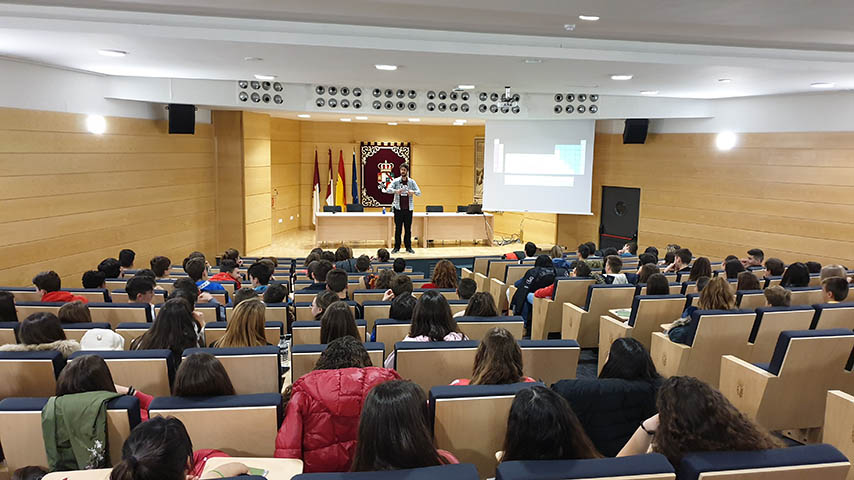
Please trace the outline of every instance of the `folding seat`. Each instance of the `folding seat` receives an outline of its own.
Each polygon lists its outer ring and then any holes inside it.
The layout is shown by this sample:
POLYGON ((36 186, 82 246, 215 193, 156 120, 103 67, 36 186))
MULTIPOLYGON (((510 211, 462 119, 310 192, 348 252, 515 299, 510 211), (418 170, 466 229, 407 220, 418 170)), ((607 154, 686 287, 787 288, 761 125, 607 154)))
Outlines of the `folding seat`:
MULTIPOLYGON (((16 297, 15 305, 19 321, 24 319, 30 315, 43 312, 49 313, 53 313, 54 315, 58 315, 59 310, 64 304, 60 302, 42 302, 38 301, 34 302, 30 302, 18 301, 16 297)), ((91 311, 91 305, 90 307, 90 313, 91 311)))
MULTIPOLYGON (((204 333, 205 335, 205 344, 210 345, 224 336, 227 329, 227 322, 212 322, 205 325, 204 333)), ((285 330, 282 322, 268 322, 265 322, 265 338, 267 342, 272 345, 278 345, 279 341, 285 330)))
POLYGON ((360 274, 360 277, 356 279, 349 279, 347 289, 347 298, 352 300, 353 295, 356 290, 366 288, 364 281, 364 274, 360 274))
POLYGON ((758 451, 730 451, 695 453, 684 456, 677 468, 680 480, 764 480, 770 479, 789 480, 805 479, 814 480, 844 480, 850 468, 850 463, 844 455, 831 445, 815 444, 770 450, 758 451))
POLYGON ((125 288, 128 279, 118 278, 112 278, 114 279, 106 278, 105 281, 105 286, 109 291, 113 292, 116 290, 121 290, 125 288))
POLYGON ((693 294, 698 294, 697 286, 696 282, 685 281, 687 282, 682 282, 682 288, 680 293, 684 295, 693 294))
POLYGON ((543 340, 548 338, 549 333, 561 331, 561 316, 563 303, 571 303, 575 305, 581 305, 585 300, 589 286, 593 285, 596 281, 591 278, 559 277, 555 279, 554 298, 534 298, 531 319, 531 339, 543 340))
POLYGON ((103 289, 98 288, 96 289, 74 288, 64 288, 60 290, 69 292, 76 296, 84 297, 88 302, 96 303, 111 302, 111 296, 109 290, 105 288, 103 289))
POLYGON ((146 333, 153 323, 140 323, 128 322, 126 323, 121 323, 116 326, 114 331, 120 335, 125 339, 124 350, 130 350, 130 346, 132 341, 146 333))
MULTIPOLYGON (((118 303, 130 303, 129 296, 124 288, 112 290, 112 296, 113 302, 118 303)), ((164 303, 168 295, 168 291, 157 288, 154 291, 154 296, 152 300, 152 304, 160 304, 164 303)), ((97 300, 102 302, 105 300, 97 300)))
POLYGON ((491 279, 505 280, 508 266, 513 265, 519 265, 519 260, 510 260, 494 259, 489 261, 488 260, 486 278, 491 279))
POLYGON ((473 278, 477 287, 477 291, 488 291, 488 286, 491 280, 484 274, 475 272, 473 278))
POLYGON ((524 326, 524 319, 520 316, 477 317, 473 316, 464 316, 455 318, 461 331, 471 340, 480 340, 485 336, 487 332, 493 328, 506 328, 517 339, 521 339, 523 334, 524 326))
POLYGON ((465 267, 461 267, 460 279, 470 278, 473 279, 474 272, 469 268, 465 267))
POLYGON ((814 287, 820 287, 821 285, 821 281, 820 274, 812 274, 811 273, 810 278, 809 286, 814 287))
POLYGON ((495 453, 502 449, 511 405, 517 392, 540 384, 518 383, 507 385, 470 386, 437 386, 429 389, 430 405, 433 421, 433 432, 437 448, 451 452, 463 463, 473 463, 477 468, 482 479, 494 475, 497 462, 495 453))
POLYGON ((362 304, 364 318, 366 322, 366 327, 368 332, 372 332, 376 321, 380 319, 388 318, 391 302, 389 301, 384 302, 382 301, 367 301, 362 304))
POLYGON ((231 348, 210 348, 186 349, 183 353, 184 358, 194 353, 208 353, 216 357, 223 365, 238 395, 248 394, 281 392, 282 373, 278 346, 231 348))
POLYGON ((108 480, 112 469, 108 468, 106 469, 97 469, 85 470, 65 471, 51 472, 44 476, 42 480, 108 480))
MULTIPOLYGON (((397 342, 401 342, 408 334, 411 328, 411 321, 401 321, 385 318, 377 320, 375 324, 375 340, 392 348, 397 342)), ((387 357, 390 351, 384 353, 387 357)))
POLYGON ((69 340, 75 340, 80 342, 83 336, 91 329, 111 329, 110 323, 102 323, 84 322, 82 323, 62 324, 64 333, 69 340))
POLYGON ((14 296, 16 304, 20 302, 40 302, 42 296, 37 291, 35 287, 0 287, 0 291, 11 292, 14 296))
POLYGON ((237 457, 273 457, 278 429, 283 417, 282 396, 278 393, 263 393, 259 394, 209 397, 158 397, 153 400, 149 409, 150 416, 176 417, 184 424, 190 436, 194 449, 216 449, 237 457))
POLYGON ((854 303, 844 303, 830 304, 822 303, 814 305, 815 315, 810 328, 815 329, 843 328, 850 329, 854 329, 854 303))
POLYGON ((163 350, 103 351, 78 351, 71 355, 68 361, 72 362, 77 358, 84 355, 95 355, 103 358, 116 384, 127 386, 131 385, 140 391, 153 396, 169 396, 171 392, 171 386, 176 369, 173 356, 170 350, 163 350))
POLYGON ((508 461, 498 464, 495 480, 531 480, 584 479, 657 480, 672 480, 676 478, 674 468, 662 454, 648 454, 627 457, 573 460, 508 461))
POLYGON ((438 478, 445 480, 480 480, 475 466, 471 464, 453 464, 412 469, 371 472, 318 473, 302 474, 294 476, 292 480, 434 480, 438 478))
MULTIPOLYGON (((361 289, 354 292, 353 300, 358 304, 363 305, 367 301, 382 301, 384 295, 386 290, 382 289, 362 290, 361 289)), ((309 302, 314 298, 308 300, 309 302)))
POLYGON ((93 322, 103 323, 104 322, 109 323, 114 330, 121 323, 140 323, 151 322, 154 320, 150 306, 145 304, 125 303, 89 303, 89 309, 93 322))
POLYGON ((411 267, 407 267, 404 271, 403 273, 407 275, 413 281, 426 279, 425 278, 425 274, 422 272, 414 272, 411 267))
MULTIPOLYGON (((854 422, 854 396, 839 390, 830 390, 827 395, 824 424, 821 442, 832 445, 843 453, 847 458, 854 458, 854 422)), ((854 480, 854 467, 848 473, 847 480, 854 480)))
POLYGON ((741 309, 748 310, 767 306, 767 300, 764 294, 764 290, 741 290, 736 292, 736 305, 741 309))
POLYGON ((480 257, 474 257, 472 272, 475 274, 480 274, 485 276, 488 272, 488 266, 490 260, 500 260, 503 258, 500 256, 484 256, 480 257))
POLYGON ((581 349, 576 341, 555 339, 556 340, 517 340, 522 352, 523 366, 523 375, 542 381, 545 385, 550 385, 562 379, 570 379, 575 378, 581 349))
POLYGON ((531 267, 530 265, 508 265, 504 281, 496 278, 489 279, 488 291, 492 294, 500 313, 509 309, 507 291, 509 287, 514 285, 516 281, 522 278, 531 267))
MULTIPOLYGON (((326 344, 299 345, 295 344, 291 347, 291 379, 293 383, 302 376, 314 369, 315 365, 321 354, 326 348, 326 344)), ((385 357, 385 347, 382 343, 376 342, 369 342, 364 344, 366 350, 367 350, 373 366, 382 367, 385 357)))
MULTIPOLYGON (((422 294, 428 291, 432 290, 437 292, 444 296, 448 301, 455 300, 459 300, 458 294, 455 288, 441 289, 435 288, 437 289, 416 289, 411 293, 415 298, 419 298, 422 294)), ((477 291, 486 291, 479 287, 477 291)))
POLYGON ((600 317, 607 314, 609 310, 621 308, 629 308, 632 304, 636 287, 632 285, 609 285, 589 285, 585 304, 583 308, 571 303, 563 303, 562 310, 562 316, 561 339, 575 339, 583 348, 598 347, 600 317))
POLYGON ((174 289, 174 285, 175 279, 171 278, 163 279, 156 280, 156 289, 163 290, 167 292, 167 294, 171 294, 174 289))
POLYGON ((790 288, 792 293, 791 298, 791 305, 813 305, 823 303, 825 302, 825 298, 824 293, 820 287, 797 287, 795 288, 790 288))
MULTIPOLYGON (((292 324, 293 344, 296 345, 321 344, 321 321, 297 321, 292 324)), ((363 342, 365 341, 366 324, 365 320, 356 320, 357 328, 360 336, 359 340, 363 342)))
POLYGON ((11 397, 48 397, 55 394, 56 386, 56 379, 66 362, 61 353, 54 351, 38 351, 36 352, 0 352, 0 400, 11 397))
MULTIPOLYGON (((210 303, 198 303, 194 305, 194 310, 202 314, 202 320, 205 324, 222 321, 224 309, 223 304, 210 303)), ((155 306, 155 315, 159 314, 162 303, 155 306)))
POLYGON ((479 342, 475 341, 457 341, 455 342, 399 342, 395 344, 395 368, 402 378, 407 378, 421 386, 426 391, 435 386, 447 385, 454 380, 460 378, 470 378, 474 359, 479 342))
POLYGON ((0 322, 0 345, 13 344, 18 343, 17 336, 17 330, 21 324, 18 322, 0 322))
POLYGON ((757 314, 753 311, 735 310, 697 310, 692 313, 690 325, 695 329, 689 338, 687 345, 671 341, 666 333, 656 332, 652 333, 651 349, 650 353, 658 371, 664 377, 680 375, 694 376, 716 388, 720 380, 721 355, 733 355, 740 358, 747 358, 749 351, 747 342, 757 314))
POLYGON ((456 314, 460 312, 464 312, 468 305, 468 300, 454 299, 456 300, 448 300, 449 305, 451 309, 452 314, 456 314))
MULTIPOLYGON (((22 467, 32 465, 47 468, 48 461, 43 438, 41 420, 41 412, 48 401, 47 396, 37 398, 10 398, 0 401, 0 442, 3 446, 6 465, 10 472, 22 467)), ((110 460, 113 465, 121 461, 121 453, 122 447, 131 430, 140 423, 140 407, 138 398, 130 396, 121 396, 107 402, 107 438, 110 460)), ((109 471, 103 470, 108 474, 97 478, 104 480, 108 479, 109 471)), ((62 476, 58 478, 72 478, 69 476, 62 476)))
POLYGON ((651 346, 651 337, 653 332, 660 331, 660 324, 671 322, 679 318, 683 311, 686 299, 685 295, 658 295, 654 296, 636 295, 632 303, 631 313, 626 321, 611 315, 600 316, 598 369, 600 373, 610 353, 611 346, 616 339, 628 337, 637 339, 648 351, 651 346))
POLYGON ((749 344, 749 356, 745 359, 752 363, 770 361, 781 332, 787 330, 810 330, 815 310, 809 306, 793 306, 791 307, 762 307, 756 309, 756 318, 748 340, 749 344))
POLYGON ((781 332, 770 363, 752 364, 731 354, 723 357, 720 377, 720 390, 739 410, 770 430, 810 429, 823 426, 827 390, 842 388, 845 381, 845 370, 850 371, 849 358, 854 348, 854 331, 842 329, 824 330, 802 330, 781 332))
POLYGON ((767 287, 773 286, 780 285, 782 280, 782 276, 772 276, 770 277, 765 277, 766 282, 765 280, 764 288, 769 288, 767 287))

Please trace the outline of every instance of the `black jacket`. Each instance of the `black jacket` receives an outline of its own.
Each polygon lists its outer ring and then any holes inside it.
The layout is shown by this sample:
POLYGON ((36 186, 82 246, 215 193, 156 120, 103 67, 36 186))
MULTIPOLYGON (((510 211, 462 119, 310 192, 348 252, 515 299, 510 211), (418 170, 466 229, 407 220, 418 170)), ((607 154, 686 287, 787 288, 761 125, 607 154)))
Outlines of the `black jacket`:
POLYGON ((356 263, 356 259, 350 258, 350 259, 339 261, 335 263, 335 267, 343 270, 349 273, 357 273, 356 263))
POLYGON ((553 285, 555 278, 555 270, 553 266, 547 267, 536 267, 529 269, 521 280, 521 284, 515 293, 511 301, 513 310, 518 316, 526 304, 528 293, 534 292, 538 289, 553 285))
POLYGON ((586 432, 600 453, 609 457, 614 457, 628 441, 641 423, 656 413, 656 396, 660 382, 633 381, 613 379, 592 379, 562 380, 552 385, 552 389, 568 400, 586 432))

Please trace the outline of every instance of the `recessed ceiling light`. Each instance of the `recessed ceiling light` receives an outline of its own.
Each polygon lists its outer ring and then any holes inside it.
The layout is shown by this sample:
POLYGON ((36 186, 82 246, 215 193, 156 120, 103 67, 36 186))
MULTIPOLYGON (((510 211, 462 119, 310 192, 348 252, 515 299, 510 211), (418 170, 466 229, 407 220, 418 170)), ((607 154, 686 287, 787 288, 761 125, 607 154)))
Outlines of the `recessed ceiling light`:
POLYGON ((340 118, 340 121, 345 122, 350 122, 353 120, 350 118, 340 118))
POLYGON ((591 15, 579 15, 578 19, 586 21, 597 21, 601 18, 599 16, 591 15))
POLYGON ((716 145, 718 149, 723 151, 730 150, 736 145, 737 139, 736 135, 732 132, 726 131, 718 134, 716 138, 716 145))
POLYGON ((396 126, 399 124, 396 122, 388 122, 387 125, 392 126, 396 126))
POLYGON ((645 90, 640 92, 641 95, 649 95, 647 96, 658 95, 659 93, 659 91, 655 90, 645 90))
POLYGON ((813 84, 809 85, 813 88, 822 89, 827 89, 832 88, 836 85, 835 84, 830 82, 819 82, 815 83, 811 83, 813 84))
POLYGON ((311 118, 311 115, 307 114, 300 114, 299 113, 298 118, 311 118))
POLYGON ((419 118, 409 118, 408 121, 414 123, 420 122, 422 120, 419 118))
POLYGON ((244 56, 244 61, 250 61, 254 62, 261 61, 264 59, 260 57, 250 56, 246 56, 245 58, 244 56))
POLYGON ((463 119, 457 119, 453 122, 456 123, 460 123, 464 124, 467 123, 467 120, 463 119))
POLYGON ((101 49, 97 51, 99 52, 98 53, 103 56, 114 57, 123 57, 129 54, 126 51, 110 49, 101 49))
POLYGON ((528 64, 538 64, 543 63, 543 60, 542 59, 534 58, 527 58, 523 60, 523 63, 528 64))
POLYGON ((255 74, 254 76, 257 80, 266 81, 271 81, 275 80, 276 76, 275 75, 263 74, 255 74))
POLYGON ((633 79, 633 75, 627 74, 615 74, 610 76, 611 80, 621 81, 625 81, 633 79))
POLYGON ((728 84, 732 82, 732 79, 726 78, 725 78, 718 79, 718 82, 724 84, 728 84))
POLYGON ((356 116, 355 119, 358 120, 368 120, 368 117, 366 116, 356 116))
POLYGON ((376 69, 386 71, 394 71, 398 69, 398 65, 384 64, 376 64, 375 67, 376 69))
POLYGON ((461 84, 456 88, 463 90, 471 90, 475 88, 475 85, 467 84, 461 84))
POLYGON ((106 129, 106 121, 104 117, 100 115, 88 115, 86 121, 87 130, 91 133, 99 135, 105 133, 106 129))
POLYGON ((564 28, 566 31, 574 31, 574 30, 576 26, 575 24, 566 24, 565 23, 564 28))

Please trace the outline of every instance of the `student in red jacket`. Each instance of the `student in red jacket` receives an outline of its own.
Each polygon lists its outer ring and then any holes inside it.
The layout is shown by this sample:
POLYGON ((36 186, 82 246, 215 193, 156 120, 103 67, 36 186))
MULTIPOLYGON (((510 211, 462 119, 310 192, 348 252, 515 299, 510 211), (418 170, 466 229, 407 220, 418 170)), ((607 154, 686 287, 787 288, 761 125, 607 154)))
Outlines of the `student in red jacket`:
POLYGON ((371 366, 370 358, 362 343, 349 335, 331 341, 315 366, 315 370, 303 376, 293 384, 290 399, 287 404, 285 418, 276 440, 275 457, 303 459, 305 472, 349 472, 356 446, 359 421, 364 399, 373 387, 384 382, 401 378, 394 370, 371 366))
POLYGON ((213 282, 235 282, 235 292, 241 288, 241 282, 240 275, 238 272, 238 265, 236 261, 231 259, 223 259, 220 264, 220 272, 208 279, 213 282))
POLYGON ((42 297, 42 302, 61 302, 65 303, 79 300, 84 303, 88 303, 87 299, 83 297, 74 295, 69 292, 61 291, 61 280, 59 275, 54 271, 49 271, 40 273, 33 278, 33 282, 38 292, 42 297))

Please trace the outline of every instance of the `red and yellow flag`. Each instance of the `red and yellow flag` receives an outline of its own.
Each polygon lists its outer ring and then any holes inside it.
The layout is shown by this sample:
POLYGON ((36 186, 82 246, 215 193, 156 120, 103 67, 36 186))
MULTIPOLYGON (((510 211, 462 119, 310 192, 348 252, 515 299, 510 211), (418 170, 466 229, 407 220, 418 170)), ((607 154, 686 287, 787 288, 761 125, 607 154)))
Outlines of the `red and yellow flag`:
POLYGON ((346 196, 346 175, 343 157, 343 151, 339 150, 339 159, 335 190, 335 206, 341 206, 343 211, 345 209, 347 201, 346 196))

